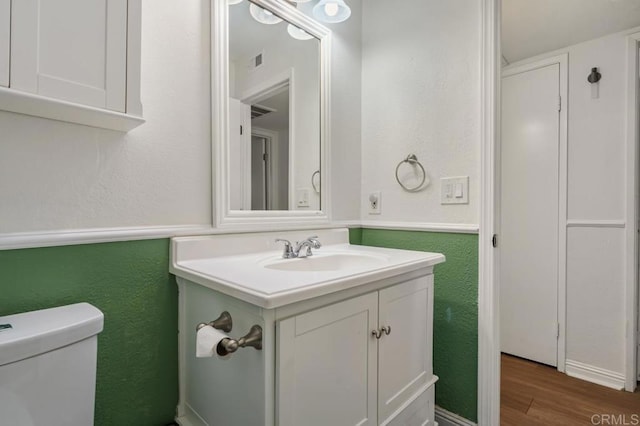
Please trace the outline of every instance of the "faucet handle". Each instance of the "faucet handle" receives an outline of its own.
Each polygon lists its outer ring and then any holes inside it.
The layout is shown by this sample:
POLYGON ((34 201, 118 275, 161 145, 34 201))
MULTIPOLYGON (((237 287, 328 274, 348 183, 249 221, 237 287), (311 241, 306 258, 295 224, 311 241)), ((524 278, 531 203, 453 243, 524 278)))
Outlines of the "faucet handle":
POLYGON ((282 257, 286 259, 293 257, 293 250, 291 242, 288 240, 279 238, 274 241, 276 242, 283 242, 284 244, 284 249, 282 257))
POLYGON ((319 240, 318 241, 318 236, 312 236, 307 238, 307 241, 309 241, 314 249, 318 249, 322 246, 319 240))

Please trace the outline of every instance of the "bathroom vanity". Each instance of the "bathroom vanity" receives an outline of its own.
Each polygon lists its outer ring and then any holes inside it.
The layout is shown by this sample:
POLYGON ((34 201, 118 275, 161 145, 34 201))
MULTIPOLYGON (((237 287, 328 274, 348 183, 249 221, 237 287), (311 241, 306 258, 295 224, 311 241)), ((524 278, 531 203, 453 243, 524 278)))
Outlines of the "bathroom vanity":
POLYGON ((237 234, 173 238, 171 272, 176 275, 179 287, 180 349, 180 398, 176 420, 182 425, 260 426, 265 425, 295 426, 358 425, 433 425, 435 377, 432 366, 433 266, 446 260, 442 254, 349 245, 347 229, 237 234), (262 348, 245 347, 225 356, 195 358, 196 326, 215 320, 225 310, 233 320, 228 336, 238 340, 257 324, 262 330, 262 348), (317 235, 322 246, 306 258, 282 259, 282 244, 274 242, 277 237, 300 242, 311 235, 317 235))

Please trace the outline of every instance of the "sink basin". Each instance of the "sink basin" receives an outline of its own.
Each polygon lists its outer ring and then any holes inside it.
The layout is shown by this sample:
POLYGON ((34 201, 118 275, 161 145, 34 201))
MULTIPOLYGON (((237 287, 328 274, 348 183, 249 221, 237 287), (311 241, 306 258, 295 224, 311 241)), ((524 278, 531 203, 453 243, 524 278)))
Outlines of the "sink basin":
POLYGON ((388 278, 419 271, 424 274, 430 273, 434 265, 444 262, 445 258, 442 254, 353 245, 349 244, 349 230, 344 229, 330 229, 211 235, 196 237, 177 237, 172 239, 172 259, 170 271, 183 280, 195 283, 262 308, 271 309, 341 291, 381 282, 388 278), (321 248, 314 251, 312 256, 307 258, 282 259, 282 245, 276 243, 276 237, 294 241, 302 241, 310 235, 317 235, 322 244, 321 248))
POLYGON ((279 259, 260 262, 264 268, 285 271, 309 272, 332 271, 380 267, 388 263, 388 259, 383 256, 378 256, 366 254, 336 253, 330 254, 314 255, 310 257, 290 259, 279 259))

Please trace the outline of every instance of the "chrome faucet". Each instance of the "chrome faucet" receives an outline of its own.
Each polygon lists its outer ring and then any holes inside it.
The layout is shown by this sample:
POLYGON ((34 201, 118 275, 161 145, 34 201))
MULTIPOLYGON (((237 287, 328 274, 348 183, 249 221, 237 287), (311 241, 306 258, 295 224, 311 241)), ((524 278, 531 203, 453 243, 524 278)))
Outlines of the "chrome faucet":
POLYGON ((300 242, 296 242, 295 246, 291 244, 291 242, 285 239, 276 239, 275 242, 284 242, 284 249, 282 257, 285 259, 296 258, 301 258, 308 257, 313 255, 312 249, 318 249, 322 246, 317 236, 312 236, 300 242), (307 249, 303 251, 304 247, 307 249))

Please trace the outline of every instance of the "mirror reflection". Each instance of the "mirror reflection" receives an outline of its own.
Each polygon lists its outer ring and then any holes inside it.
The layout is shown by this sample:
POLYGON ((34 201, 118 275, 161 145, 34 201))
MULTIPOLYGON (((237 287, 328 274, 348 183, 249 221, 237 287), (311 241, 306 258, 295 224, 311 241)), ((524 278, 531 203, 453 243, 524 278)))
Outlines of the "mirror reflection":
POLYGON ((320 210, 319 172, 320 166, 320 42, 308 33, 255 4, 245 1, 229 5, 229 122, 230 133, 228 142, 230 194, 230 210, 320 210))

